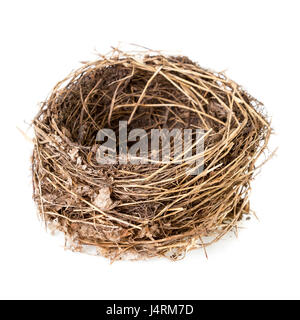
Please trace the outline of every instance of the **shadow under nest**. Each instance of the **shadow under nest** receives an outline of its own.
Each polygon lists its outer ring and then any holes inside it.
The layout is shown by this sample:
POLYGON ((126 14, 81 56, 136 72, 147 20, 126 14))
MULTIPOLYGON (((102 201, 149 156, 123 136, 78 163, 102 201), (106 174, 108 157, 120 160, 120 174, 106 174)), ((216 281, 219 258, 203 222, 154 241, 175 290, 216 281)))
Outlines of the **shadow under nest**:
POLYGON ((251 181, 255 172, 255 162, 266 148, 271 131, 270 126, 263 112, 262 104, 245 92, 241 87, 221 73, 216 73, 202 68, 183 56, 144 55, 141 60, 131 55, 117 51, 110 56, 88 63, 57 84, 34 120, 35 143, 32 163, 34 198, 42 218, 46 224, 64 232, 74 249, 83 249, 87 244, 97 248, 98 253, 112 259, 164 256, 174 259, 182 258, 188 250, 204 247, 216 241, 237 225, 238 221, 250 211, 248 197, 251 181), (119 121, 128 121, 128 131, 141 127, 150 135, 151 129, 204 129, 203 171, 197 175, 187 175, 189 163, 183 164, 157 162, 149 164, 100 164, 95 160, 99 142, 95 140, 99 129, 108 128, 118 132, 119 121))

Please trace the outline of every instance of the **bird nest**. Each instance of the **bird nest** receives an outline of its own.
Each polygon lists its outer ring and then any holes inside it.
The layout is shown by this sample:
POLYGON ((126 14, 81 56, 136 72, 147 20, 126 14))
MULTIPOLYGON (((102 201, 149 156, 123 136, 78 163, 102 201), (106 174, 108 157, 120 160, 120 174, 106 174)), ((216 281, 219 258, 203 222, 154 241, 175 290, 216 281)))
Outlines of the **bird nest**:
POLYGON ((271 131, 269 123, 264 113, 262 104, 222 73, 218 73, 204 69, 184 56, 168 56, 152 52, 141 55, 126 53, 115 49, 110 55, 101 57, 96 61, 87 63, 57 84, 33 121, 35 140, 32 164, 34 193, 34 199, 37 204, 41 218, 50 227, 65 233, 67 241, 73 249, 82 250, 91 246, 100 254, 113 259, 164 256, 174 259, 182 258, 189 250, 209 245, 237 226, 242 217, 249 216, 250 208, 248 199, 251 181, 257 169, 255 163, 266 148, 271 131), (153 131, 174 130, 178 132, 189 132, 191 139, 190 144, 184 140, 184 146, 191 146, 180 154, 175 154, 175 138, 171 139, 169 149, 170 159, 166 162, 162 157, 163 146, 160 142, 155 158, 151 157, 150 143, 153 131), (148 155, 138 149, 135 161, 126 161, 126 154, 134 145, 135 141, 128 141, 126 147, 120 139, 120 123, 127 123, 126 134, 140 128, 148 140, 148 155), (105 128, 115 133, 115 150, 106 149, 116 158, 107 157, 100 153, 101 142, 98 135, 105 128), (201 152, 195 153, 201 140, 201 152), (196 135, 195 131, 202 132, 201 136, 196 135), (180 155, 185 161, 178 161, 180 155), (102 156, 108 161, 101 162, 102 156))

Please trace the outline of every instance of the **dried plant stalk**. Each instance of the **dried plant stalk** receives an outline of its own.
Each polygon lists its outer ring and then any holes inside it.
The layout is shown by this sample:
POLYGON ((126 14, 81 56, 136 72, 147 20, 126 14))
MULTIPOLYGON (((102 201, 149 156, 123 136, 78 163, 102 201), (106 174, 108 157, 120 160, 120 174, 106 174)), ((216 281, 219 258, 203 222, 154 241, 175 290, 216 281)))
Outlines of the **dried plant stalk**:
POLYGON ((186 57, 171 56, 150 52, 141 57, 114 49, 110 55, 101 57, 96 61, 87 63, 57 84, 34 120, 35 144, 32 163, 34 195, 42 219, 64 233, 77 249, 90 245, 96 247, 99 253, 114 260, 132 255, 136 258, 164 256, 174 259, 182 258, 188 250, 212 244, 237 225, 239 220, 250 212, 248 197, 251 181, 256 170, 255 163, 266 147, 271 133, 270 125, 264 113, 262 104, 247 93, 238 85, 223 74, 204 69, 186 57), (165 164, 161 162, 136 165, 128 164, 100 165, 96 160, 97 143, 95 139, 97 131, 103 128, 117 129, 120 120, 127 120, 130 128, 145 128, 148 134, 152 128, 200 128, 206 131, 204 147, 204 171, 196 176, 186 175, 187 164, 165 164))

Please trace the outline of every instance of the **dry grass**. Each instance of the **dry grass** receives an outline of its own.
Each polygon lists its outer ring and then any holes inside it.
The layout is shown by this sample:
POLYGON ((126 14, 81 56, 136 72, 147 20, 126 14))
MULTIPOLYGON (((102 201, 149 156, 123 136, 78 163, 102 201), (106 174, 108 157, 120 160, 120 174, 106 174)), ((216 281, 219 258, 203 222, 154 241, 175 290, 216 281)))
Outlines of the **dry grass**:
POLYGON ((41 217, 45 222, 64 232, 78 250, 90 245, 97 247, 99 253, 114 260, 133 254, 136 258, 162 256, 177 259, 183 257, 188 250, 209 245, 234 228, 243 215, 249 214, 250 208, 248 198, 251 181, 256 170, 255 163, 266 147, 271 133, 270 126, 263 112, 262 104, 248 94, 238 85, 223 74, 203 69, 185 57, 164 55, 151 52, 142 57, 115 50, 107 56, 102 56, 96 61, 87 63, 55 86, 51 95, 43 104, 33 123, 35 131, 35 143, 32 168, 33 174, 34 195, 41 217), (206 131, 204 146, 204 171, 196 176, 187 175, 188 162, 180 164, 156 162, 150 165, 101 165, 97 163, 95 155, 97 144, 95 140, 97 131, 102 128, 117 128, 119 120, 129 120, 129 128, 145 128, 149 133, 152 128, 200 128, 206 131), (97 206, 97 195, 107 192, 110 203, 105 209, 97 206))

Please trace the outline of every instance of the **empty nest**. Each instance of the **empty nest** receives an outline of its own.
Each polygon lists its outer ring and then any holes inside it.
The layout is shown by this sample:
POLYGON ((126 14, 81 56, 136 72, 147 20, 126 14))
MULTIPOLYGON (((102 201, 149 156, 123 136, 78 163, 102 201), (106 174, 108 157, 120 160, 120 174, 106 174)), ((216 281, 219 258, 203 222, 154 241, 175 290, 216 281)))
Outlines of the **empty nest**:
POLYGON ((254 164, 266 148, 271 132, 270 125, 264 112, 262 104, 222 73, 218 73, 204 69, 184 56, 166 56, 160 53, 132 54, 115 49, 110 55, 100 57, 97 61, 87 63, 57 84, 33 121, 35 134, 32 166, 34 191, 33 196, 42 219, 50 227, 64 232, 71 248, 82 251, 89 246, 97 249, 97 253, 112 259, 164 256, 174 259, 182 258, 189 250, 206 246, 216 241, 236 226, 243 216, 248 216, 250 212, 249 199, 250 183, 257 169, 254 164), (96 154, 99 143, 96 139, 97 132, 103 128, 117 129, 120 120, 128 121, 128 129, 143 128, 149 133, 152 128, 199 128, 205 130, 203 171, 197 175, 187 175, 187 164, 157 162, 149 164, 99 164, 96 160, 96 154))

